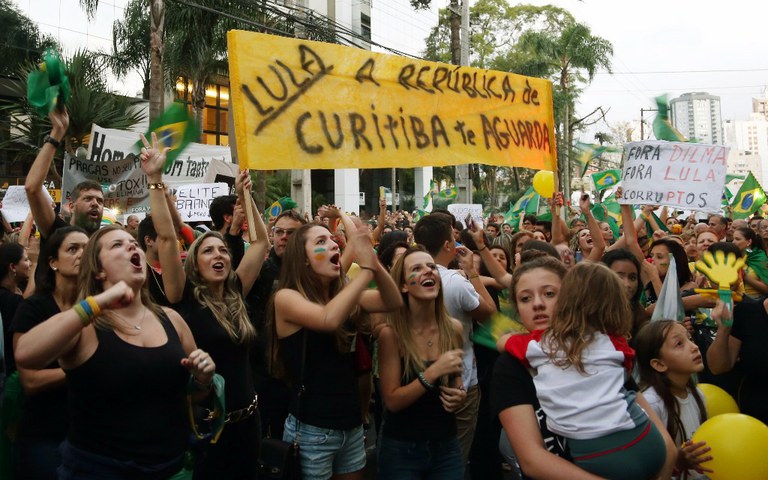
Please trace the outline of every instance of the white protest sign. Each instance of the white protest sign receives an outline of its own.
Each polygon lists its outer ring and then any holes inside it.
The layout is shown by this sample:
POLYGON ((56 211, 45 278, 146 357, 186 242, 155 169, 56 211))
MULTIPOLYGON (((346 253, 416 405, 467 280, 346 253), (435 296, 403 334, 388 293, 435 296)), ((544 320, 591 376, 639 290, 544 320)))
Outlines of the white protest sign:
POLYGON ((176 207, 181 217, 184 222, 201 221, 211 221, 209 210, 210 204, 214 198, 229 194, 229 186, 225 183, 208 183, 202 184, 184 185, 177 188, 176 193, 176 207))
POLYGON ((620 204, 637 204, 662 205, 706 212, 718 212, 721 208, 721 202, 725 181, 729 148, 725 146, 663 141, 644 141, 624 144, 622 176, 622 197, 618 200, 620 204))
POLYGON ((465 228, 467 227, 465 220, 466 216, 470 214, 475 223, 483 227, 483 212, 481 204, 448 204, 447 210, 455 216, 458 221, 462 222, 465 228))
MULTIPOLYGON (((148 192, 146 188, 146 177, 141 169, 136 143, 140 137, 136 133, 113 129, 106 129, 93 124, 87 158, 69 157, 65 155, 62 188, 62 199, 68 199, 75 185, 87 179, 96 181, 104 186, 105 207, 117 209, 126 214, 146 212, 149 210, 148 192)), ((233 184, 239 167, 231 162, 231 153, 229 147, 215 146, 191 143, 181 152, 175 161, 164 170, 163 180, 171 188, 198 183, 224 182, 233 184)))
MULTIPOLYGON (((23 185, 14 185, 8 187, 5 195, 2 201, 2 213, 4 218, 9 222, 24 222, 30 211, 27 194, 23 185)), ((43 187, 41 188, 50 203, 54 202, 48 191, 43 187)))

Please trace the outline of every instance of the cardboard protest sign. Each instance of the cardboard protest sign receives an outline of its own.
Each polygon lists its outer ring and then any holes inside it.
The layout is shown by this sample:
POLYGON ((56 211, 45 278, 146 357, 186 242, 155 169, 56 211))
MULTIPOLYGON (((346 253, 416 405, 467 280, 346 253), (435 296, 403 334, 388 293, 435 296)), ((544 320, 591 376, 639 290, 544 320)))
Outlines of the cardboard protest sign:
POLYGON ((470 213, 474 222, 482 226, 483 224, 483 210, 481 204, 449 204, 447 208, 448 211, 455 216, 455 218, 463 224, 466 229, 467 227, 465 220, 466 216, 470 213))
POLYGON ((229 194, 229 186, 225 183, 207 183, 203 184, 184 185, 177 188, 175 193, 176 199, 176 207, 181 217, 184 222, 199 221, 210 221, 209 207, 214 198, 229 194))
POLYGON ((243 31, 229 31, 228 38, 231 88, 237 146, 243 164, 252 169, 404 168, 422 166, 440 166, 473 163, 557 170, 551 81, 488 70, 423 61, 330 44, 243 31))
MULTIPOLYGON (((75 185, 86 179, 97 181, 104 187, 105 207, 119 210, 122 213, 140 213, 149 211, 149 199, 146 187, 146 177, 141 169, 139 155, 136 145, 138 133, 112 129, 107 129, 94 125, 92 129, 91 140, 86 158, 65 156, 63 169, 62 196, 67 201, 75 185)), ((215 181, 226 181, 231 178, 233 183, 238 170, 237 165, 232 163, 229 147, 215 146, 192 143, 188 145, 164 171, 163 178, 165 183, 172 188, 195 183, 211 183, 215 181)))
POLYGON ((638 204, 663 205, 706 212, 716 212, 720 210, 726 174, 729 147, 714 145, 659 141, 628 142, 624 146, 622 176, 622 197, 619 204, 638 204))
MULTIPOLYGON (((23 185, 13 185, 8 187, 2 201, 2 213, 4 218, 9 222, 24 222, 30 211, 28 200, 25 189, 23 185)), ((41 187, 47 196, 49 201, 54 202, 50 196, 45 188, 41 187)))

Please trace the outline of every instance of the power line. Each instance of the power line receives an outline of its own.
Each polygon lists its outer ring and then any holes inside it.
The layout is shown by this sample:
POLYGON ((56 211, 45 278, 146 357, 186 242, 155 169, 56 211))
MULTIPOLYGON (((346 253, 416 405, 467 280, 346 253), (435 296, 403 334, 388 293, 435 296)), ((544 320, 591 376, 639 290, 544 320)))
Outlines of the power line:
POLYGON ((680 70, 658 71, 642 71, 610 72, 604 71, 596 72, 596 74, 607 75, 631 75, 654 74, 679 74, 702 73, 734 73, 755 72, 768 71, 768 68, 753 68, 751 69, 720 69, 698 70, 680 70))

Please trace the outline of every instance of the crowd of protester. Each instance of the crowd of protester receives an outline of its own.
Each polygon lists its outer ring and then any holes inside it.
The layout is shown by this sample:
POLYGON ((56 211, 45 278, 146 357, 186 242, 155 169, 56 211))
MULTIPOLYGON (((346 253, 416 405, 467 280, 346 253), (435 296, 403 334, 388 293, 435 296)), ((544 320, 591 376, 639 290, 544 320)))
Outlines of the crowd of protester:
MULTIPOLYGON (((620 232, 594 218, 591 197, 583 194, 577 208, 566 207, 557 193, 550 202, 551 221, 525 215, 513 224, 496 214, 469 228, 444 209, 415 218, 411 212, 389 210, 383 198, 377 218, 345 213, 333 205, 322 206, 312 217, 290 210, 268 219, 256 211, 254 225, 244 229, 250 179, 244 171, 235 180, 235 195, 218 198, 210 206, 211 223, 188 226, 181 221, 162 176, 165 153, 154 139, 142 138, 141 164, 146 176, 152 213, 142 220, 132 215, 122 225, 101 226, 104 198, 100 184, 87 181, 78 185, 60 216, 41 192, 56 149, 45 143, 25 180, 32 215, 20 226, 3 223, 6 233, 0 248, 0 300, 4 345, 3 445, 15 479, 167 479, 186 469, 197 479, 259 479, 259 447, 265 436, 298 442, 304 479, 361 479, 366 468, 366 440, 375 429, 378 479, 501 479, 505 471, 514 478, 697 478, 707 473, 708 447, 690 439, 708 415, 695 379, 721 386, 735 398, 742 412, 768 423, 768 362, 760 350, 768 338, 768 219, 730 220, 727 215, 682 218, 666 208, 622 206, 620 232), (712 286, 692 265, 707 251, 731 252, 748 260, 732 288, 740 300, 733 309, 700 290, 712 286), (650 321, 672 260, 686 320, 650 321), (511 332, 499 338, 497 348, 474 341, 476 331, 502 318, 511 332), (227 406, 217 429, 197 431, 216 421, 217 401, 227 406)), ((51 113, 52 137, 60 139, 69 124, 66 110, 51 113)))

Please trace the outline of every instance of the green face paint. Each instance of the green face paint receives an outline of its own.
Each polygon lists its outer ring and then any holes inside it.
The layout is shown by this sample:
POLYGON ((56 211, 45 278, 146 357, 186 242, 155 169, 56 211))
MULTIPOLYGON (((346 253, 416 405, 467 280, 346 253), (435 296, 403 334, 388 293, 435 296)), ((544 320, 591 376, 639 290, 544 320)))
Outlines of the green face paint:
POLYGON ((415 273, 413 273, 408 277, 409 285, 413 286, 416 285, 416 281, 414 280, 413 279, 418 275, 415 273))

